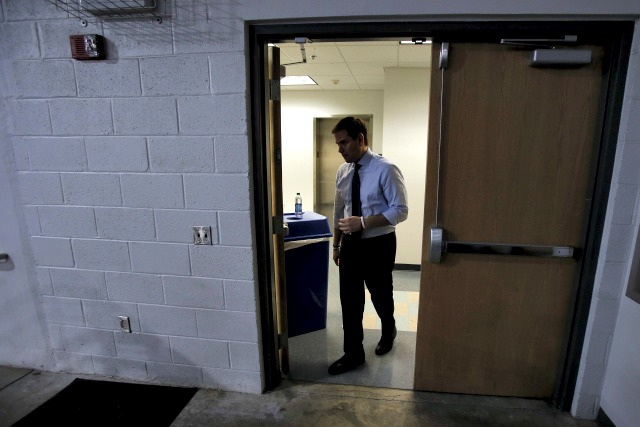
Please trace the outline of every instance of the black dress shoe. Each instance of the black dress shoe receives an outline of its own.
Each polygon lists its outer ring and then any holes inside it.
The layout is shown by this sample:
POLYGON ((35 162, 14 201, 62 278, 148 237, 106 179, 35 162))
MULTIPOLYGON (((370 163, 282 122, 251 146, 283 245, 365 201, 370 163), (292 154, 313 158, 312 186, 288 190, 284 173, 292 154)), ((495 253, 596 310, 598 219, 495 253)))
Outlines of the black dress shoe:
POLYGON ((329 367, 328 372, 331 375, 336 375, 344 373, 357 367, 363 364, 365 360, 364 357, 353 357, 345 355, 339 359, 335 362, 329 367))
POLYGON ((393 345, 393 343, 397 335, 397 330, 395 326, 392 335, 390 339, 381 338, 375 350, 375 354, 379 356, 383 355, 387 353, 392 349, 393 345))

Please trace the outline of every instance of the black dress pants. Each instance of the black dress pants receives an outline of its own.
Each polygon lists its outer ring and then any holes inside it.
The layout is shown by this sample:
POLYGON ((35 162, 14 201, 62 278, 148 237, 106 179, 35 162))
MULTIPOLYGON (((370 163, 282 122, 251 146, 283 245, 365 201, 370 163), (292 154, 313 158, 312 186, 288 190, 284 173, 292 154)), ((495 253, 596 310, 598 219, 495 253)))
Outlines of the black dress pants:
POLYGON ((395 263, 396 247, 396 236, 394 232, 377 237, 362 239, 347 234, 342 237, 339 268, 340 292, 344 338, 344 351, 346 355, 357 357, 364 357, 363 340, 363 315, 365 303, 365 294, 364 285, 369 290, 374 307, 381 320, 382 330, 382 337, 391 337, 395 326, 392 271, 395 263))

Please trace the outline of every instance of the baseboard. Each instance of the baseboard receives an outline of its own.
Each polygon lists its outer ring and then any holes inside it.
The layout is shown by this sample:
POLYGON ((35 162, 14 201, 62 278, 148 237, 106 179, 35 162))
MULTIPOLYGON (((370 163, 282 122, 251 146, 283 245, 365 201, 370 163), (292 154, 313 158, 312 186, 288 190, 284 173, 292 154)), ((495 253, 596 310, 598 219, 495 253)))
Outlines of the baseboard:
POLYGON ((420 271, 420 265, 410 264, 395 264, 394 267, 395 270, 416 271, 420 271))
POLYGON ((616 427, 614 423, 612 421, 606 414, 602 408, 599 408, 599 410, 595 422, 601 427, 616 427))

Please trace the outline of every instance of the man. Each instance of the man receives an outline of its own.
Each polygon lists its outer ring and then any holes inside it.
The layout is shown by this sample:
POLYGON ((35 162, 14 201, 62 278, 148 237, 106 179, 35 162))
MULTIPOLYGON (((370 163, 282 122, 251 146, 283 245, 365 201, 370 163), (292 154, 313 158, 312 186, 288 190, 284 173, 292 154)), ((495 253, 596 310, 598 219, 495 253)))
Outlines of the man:
POLYGON ((340 289, 344 338, 344 355, 329 367, 329 374, 334 375, 343 373, 362 365, 365 361, 362 323, 365 301, 365 283, 370 293, 372 301, 382 325, 382 336, 375 350, 376 355, 383 355, 391 351, 397 331, 395 326, 392 275, 395 262, 396 246, 395 226, 406 219, 408 214, 407 196, 402 173, 393 163, 368 149, 367 127, 359 118, 346 117, 339 121, 332 131, 339 151, 345 161, 337 170, 334 215, 333 259, 339 267, 340 289), (353 187, 356 194, 352 196, 353 187))

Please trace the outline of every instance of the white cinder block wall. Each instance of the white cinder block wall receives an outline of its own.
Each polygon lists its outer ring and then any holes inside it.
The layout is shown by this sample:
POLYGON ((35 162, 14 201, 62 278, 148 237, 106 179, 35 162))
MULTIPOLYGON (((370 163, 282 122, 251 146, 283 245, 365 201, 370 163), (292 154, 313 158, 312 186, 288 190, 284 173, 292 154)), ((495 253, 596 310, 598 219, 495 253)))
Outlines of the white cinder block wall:
POLYGON ((105 23, 92 19, 87 27, 46 1, 4 0, 2 30, 3 73, 9 74, 5 98, 10 115, 10 142, 14 152, 12 164, 25 211, 31 251, 56 369, 82 373, 93 373, 161 383, 261 392, 262 386, 257 324, 250 208, 244 38, 243 23, 238 20, 225 23, 206 18, 207 7, 199 2, 185 2, 160 24, 151 19, 105 23), (107 41, 107 60, 82 62, 70 59, 69 34, 103 33, 107 41), (211 226, 213 246, 192 246, 192 226, 211 226), (118 316, 129 316, 132 333, 121 333, 118 316))
MULTIPOLYGON (((638 0, 588 0, 573 2, 509 0, 437 2, 415 0, 369 3, 365 12, 360 2, 274 0, 269 2, 175 1, 171 16, 161 24, 140 20, 90 24, 86 29, 44 0, 0 0, 0 145, 3 163, 0 185, 2 208, 10 209, 18 192, 21 198, 15 215, 2 216, 19 225, 23 240, 13 257, 24 281, 14 282, 9 291, 13 305, 3 300, 0 358, 23 366, 48 365, 46 361, 12 351, 18 346, 15 334, 35 343, 39 322, 45 325, 56 361, 55 370, 105 374, 151 381, 259 392, 261 376, 255 296, 247 126, 247 75, 244 24, 249 20, 304 19, 333 22, 338 13, 343 21, 369 21, 387 17, 424 20, 577 19, 634 19, 640 15, 638 0), (102 33, 108 42, 109 61, 80 63, 69 59, 69 34, 102 33), (211 225, 215 245, 207 247, 189 245, 191 225, 211 225), (129 315, 134 333, 121 334, 116 320, 118 315, 129 315), (10 347, 4 337, 13 336, 10 347), (5 329, 15 326, 11 336, 5 329)), ((623 329, 627 337, 638 325, 620 322, 638 317, 630 312, 618 317, 619 308, 638 312, 637 304, 621 304, 626 286, 632 242, 639 223, 640 157, 639 29, 636 25, 611 192, 585 343, 572 412, 576 417, 594 418, 606 383, 604 410, 618 421, 630 414, 639 390, 616 396, 621 376, 629 384, 638 384, 637 344, 612 346, 614 332, 623 329), (615 366, 616 378, 607 375, 619 360, 635 360, 630 366, 615 366)), ((49 343, 33 349, 46 353, 49 343)))

